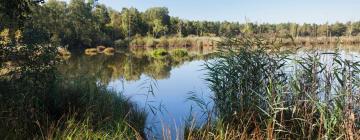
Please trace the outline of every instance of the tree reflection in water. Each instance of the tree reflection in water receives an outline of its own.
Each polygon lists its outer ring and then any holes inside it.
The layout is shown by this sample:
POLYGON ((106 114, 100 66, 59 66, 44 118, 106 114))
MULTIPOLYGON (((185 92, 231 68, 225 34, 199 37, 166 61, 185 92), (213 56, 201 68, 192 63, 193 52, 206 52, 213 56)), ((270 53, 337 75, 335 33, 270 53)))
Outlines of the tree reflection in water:
POLYGON ((194 54, 184 57, 175 57, 169 56, 162 58, 154 58, 146 53, 140 52, 128 52, 124 53, 117 53, 113 56, 99 55, 93 56, 81 55, 77 55, 73 56, 58 67, 59 73, 68 78, 81 76, 84 77, 93 77, 91 78, 101 83, 106 85, 112 81, 120 79, 123 79, 127 81, 137 81, 144 74, 157 80, 169 78, 171 69, 180 66, 186 62, 202 59, 206 59, 211 55, 204 55, 194 54))

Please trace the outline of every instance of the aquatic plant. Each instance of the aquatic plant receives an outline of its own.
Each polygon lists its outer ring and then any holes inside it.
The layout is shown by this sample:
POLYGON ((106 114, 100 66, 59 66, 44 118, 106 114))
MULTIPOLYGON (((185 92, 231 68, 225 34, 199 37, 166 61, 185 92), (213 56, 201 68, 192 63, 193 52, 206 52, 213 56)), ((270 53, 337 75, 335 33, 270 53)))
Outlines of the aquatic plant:
POLYGON ((150 55, 154 58, 164 58, 169 55, 168 51, 162 48, 158 48, 160 49, 156 49, 151 52, 150 51, 150 55))
POLYGON ((105 48, 103 52, 104 52, 105 55, 114 55, 115 51, 115 49, 111 47, 106 47, 108 48, 105 48))
POLYGON ((213 98, 214 104, 214 115, 208 115, 208 121, 200 127, 188 126, 185 136, 188 139, 299 139, 360 139, 360 134, 359 120, 360 112, 359 96, 360 90, 359 84, 360 78, 360 63, 342 58, 337 52, 323 54, 315 52, 309 53, 299 58, 291 58, 287 56, 288 52, 284 52, 274 48, 278 48, 281 44, 261 38, 243 36, 245 37, 234 39, 229 39, 222 43, 222 47, 218 54, 218 58, 211 61, 206 64, 206 68, 209 72, 207 78, 210 87, 214 94, 213 98), (319 61, 327 56, 327 62, 319 61), (288 64, 291 60, 295 64, 288 64))
POLYGON ((183 49, 175 49, 171 51, 171 56, 175 57, 179 57, 180 58, 188 56, 188 54, 187 50, 183 49))
POLYGON ((85 49, 85 54, 90 56, 97 55, 97 53, 98 53, 96 48, 87 48, 89 49, 85 49))

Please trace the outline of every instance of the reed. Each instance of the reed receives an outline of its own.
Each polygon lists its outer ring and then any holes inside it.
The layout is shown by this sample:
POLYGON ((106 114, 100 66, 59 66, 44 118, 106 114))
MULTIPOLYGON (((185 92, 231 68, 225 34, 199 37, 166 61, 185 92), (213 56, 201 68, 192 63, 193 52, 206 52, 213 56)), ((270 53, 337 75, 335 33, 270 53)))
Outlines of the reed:
POLYGON ((217 58, 207 63, 205 68, 208 70, 207 79, 210 88, 213 92, 214 110, 212 115, 208 115, 209 121, 199 127, 192 127, 188 126, 185 135, 187 139, 301 139, 360 139, 360 119, 359 121, 360 112, 359 95, 360 91, 359 82, 360 63, 342 58, 337 52, 321 54, 315 51, 309 53, 304 56, 292 58, 288 56, 289 52, 278 48, 284 45, 275 41, 254 37, 245 37, 235 39, 228 39, 220 45, 224 47, 219 50, 217 58), (320 61, 326 57, 326 62, 320 61))
POLYGON ((297 37, 292 40, 290 39, 284 39, 283 41, 284 45, 288 45, 294 43, 298 45, 310 46, 313 45, 335 45, 339 44, 350 45, 355 45, 360 43, 360 37, 356 36, 342 36, 340 37, 297 37))
POLYGON ((152 48, 156 47, 161 48, 182 48, 201 47, 210 48, 215 47, 216 43, 216 42, 222 40, 218 37, 204 37, 190 36, 188 37, 162 37, 158 39, 157 38, 149 37, 135 37, 131 42, 129 47, 132 48, 145 48, 149 47, 152 48))

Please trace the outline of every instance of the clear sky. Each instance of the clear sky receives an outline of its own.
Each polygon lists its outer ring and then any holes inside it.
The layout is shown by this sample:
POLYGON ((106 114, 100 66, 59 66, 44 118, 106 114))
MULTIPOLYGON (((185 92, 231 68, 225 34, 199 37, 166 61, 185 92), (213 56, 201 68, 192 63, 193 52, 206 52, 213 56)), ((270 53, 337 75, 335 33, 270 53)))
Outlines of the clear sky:
POLYGON ((351 21, 356 21, 360 20, 360 0, 99 0, 99 2, 113 8, 113 9, 120 10, 124 7, 134 7, 142 11, 146 10, 148 8, 162 6, 168 7, 171 16, 179 17, 183 19, 196 20, 225 21, 223 20, 245 22, 245 17, 252 22, 264 23, 265 22, 271 23, 288 22, 294 22, 301 23, 305 22, 310 23, 323 23, 328 22, 332 23, 338 21, 342 22, 351 21))

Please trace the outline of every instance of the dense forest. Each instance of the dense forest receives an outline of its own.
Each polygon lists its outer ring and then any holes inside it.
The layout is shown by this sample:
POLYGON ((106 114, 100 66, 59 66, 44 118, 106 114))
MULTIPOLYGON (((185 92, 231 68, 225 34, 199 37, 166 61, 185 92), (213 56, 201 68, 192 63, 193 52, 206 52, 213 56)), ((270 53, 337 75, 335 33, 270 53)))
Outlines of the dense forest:
MULTIPOLYGON (((50 41, 53 43, 57 43, 62 46, 70 46, 70 48, 89 47, 97 45, 114 45, 114 42, 119 42, 142 36, 147 36, 157 38, 164 36, 184 37, 192 35, 197 36, 236 36, 244 33, 253 34, 280 35, 290 35, 294 37, 347 36, 356 36, 360 35, 360 22, 335 23, 331 24, 308 24, 286 23, 277 24, 261 23, 249 23, 229 22, 225 21, 221 22, 205 21, 190 21, 170 16, 168 8, 162 7, 156 7, 148 9, 143 12, 139 11, 135 8, 124 8, 120 11, 114 10, 94 1, 72 0, 68 3, 56 0, 49 0, 40 5, 35 5, 28 9, 33 11, 32 20, 27 20, 23 31, 18 34, 23 36, 25 44, 31 44, 35 40, 38 42, 45 42, 50 41)), ((0 29, 2 32, 1 36, 4 37, 8 31, 1 25, 0 29)))

